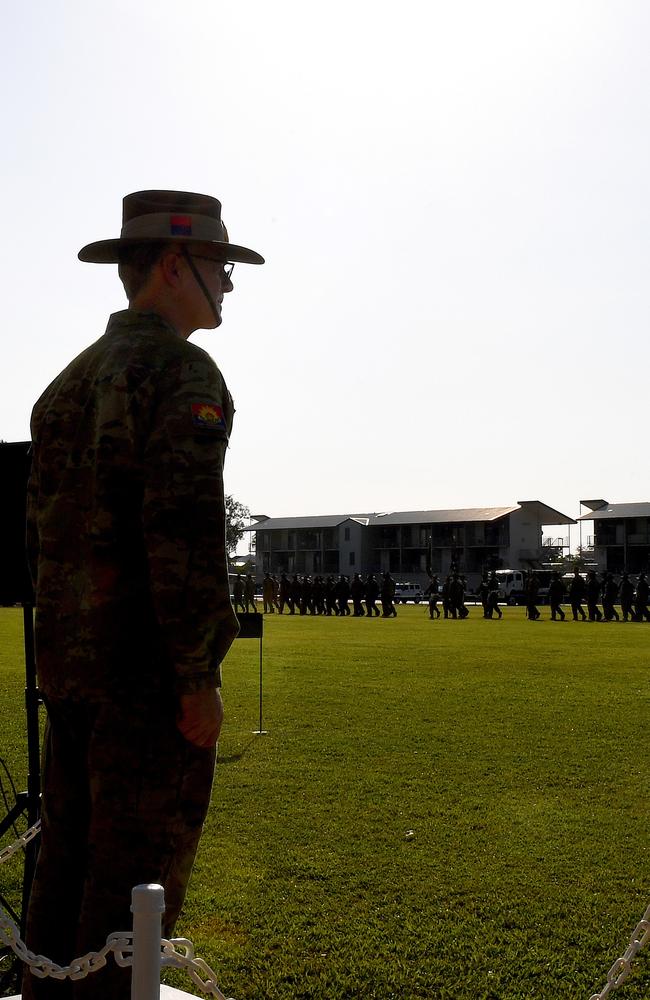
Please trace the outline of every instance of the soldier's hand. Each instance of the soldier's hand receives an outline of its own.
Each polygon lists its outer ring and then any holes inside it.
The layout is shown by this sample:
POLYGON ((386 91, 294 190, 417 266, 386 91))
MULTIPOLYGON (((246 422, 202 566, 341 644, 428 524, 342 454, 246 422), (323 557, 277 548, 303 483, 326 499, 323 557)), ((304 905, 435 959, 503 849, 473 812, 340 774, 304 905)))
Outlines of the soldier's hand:
POLYGON ((224 711, 220 692, 216 689, 209 689, 191 694, 182 694, 180 698, 179 713, 177 719, 177 727, 185 739, 198 746, 206 748, 214 746, 217 742, 222 724, 224 711))

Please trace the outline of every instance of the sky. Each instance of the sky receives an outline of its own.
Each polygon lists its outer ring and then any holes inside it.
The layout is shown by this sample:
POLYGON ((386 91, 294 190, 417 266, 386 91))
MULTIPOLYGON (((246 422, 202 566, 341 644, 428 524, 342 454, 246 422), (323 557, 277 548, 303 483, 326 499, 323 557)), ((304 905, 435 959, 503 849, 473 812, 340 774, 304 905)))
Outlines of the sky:
POLYGON ((611 502, 650 500, 650 471, 644 444, 648 429, 650 153, 650 4, 633 0, 402 1, 206 0, 58 0, 35 0, 6 9, 2 66, 3 285, 4 350, 0 398, 0 439, 27 440, 31 406, 67 362, 104 333, 108 315, 127 306, 115 266, 81 264, 76 253, 87 242, 119 236, 122 197, 143 188, 172 188, 210 193, 220 198, 231 239, 265 255, 264 267, 237 265, 221 328, 191 338, 213 356, 229 385, 237 410, 225 474, 226 490, 256 513, 274 516, 505 505, 534 498, 575 517, 580 499, 601 497, 611 502))

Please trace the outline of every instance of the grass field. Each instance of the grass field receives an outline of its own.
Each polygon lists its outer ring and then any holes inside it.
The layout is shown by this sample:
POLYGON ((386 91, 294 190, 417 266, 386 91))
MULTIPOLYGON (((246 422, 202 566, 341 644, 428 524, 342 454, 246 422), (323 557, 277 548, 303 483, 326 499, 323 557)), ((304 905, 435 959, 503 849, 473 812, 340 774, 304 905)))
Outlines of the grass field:
MULTIPOLYGON (((503 1000, 587 998, 604 985, 606 973, 650 901, 648 830, 650 779, 647 756, 650 625, 528 622, 521 609, 506 608, 503 621, 482 621, 477 608, 467 621, 429 621, 425 607, 408 606, 396 620, 265 617, 265 736, 256 736, 258 663, 256 641, 237 641, 224 667, 225 720, 212 805, 179 933, 186 934, 217 973, 222 990, 238 1000, 401 998, 503 1000)), ((0 749, 19 783, 24 783, 21 611, 0 609, 0 749)), ((650 994, 650 954, 647 948, 618 997, 637 1000, 650 994)), ((0 890, 15 892, 21 868, 14 860, 0 871, 0 890)), ((189 980, 178 976, 173 983, 191 992, 189 980)))

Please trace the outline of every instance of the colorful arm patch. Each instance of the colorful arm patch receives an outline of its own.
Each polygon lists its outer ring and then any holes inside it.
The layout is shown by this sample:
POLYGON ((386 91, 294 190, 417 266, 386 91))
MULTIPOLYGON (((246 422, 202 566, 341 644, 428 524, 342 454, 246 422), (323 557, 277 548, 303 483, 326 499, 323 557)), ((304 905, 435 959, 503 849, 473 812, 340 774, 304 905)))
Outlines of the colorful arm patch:
POLYGON ((192 236, 192 217, 188 215, 172 215, 170 218, 170 234, 173 236, 192 236))
POLYGON ((214 404, 204 403, 192 403, 191 407, 192 423, 194 427, 203 430, 221 432, 227 432, 227 428, 223 410, 221 406, 214 404))

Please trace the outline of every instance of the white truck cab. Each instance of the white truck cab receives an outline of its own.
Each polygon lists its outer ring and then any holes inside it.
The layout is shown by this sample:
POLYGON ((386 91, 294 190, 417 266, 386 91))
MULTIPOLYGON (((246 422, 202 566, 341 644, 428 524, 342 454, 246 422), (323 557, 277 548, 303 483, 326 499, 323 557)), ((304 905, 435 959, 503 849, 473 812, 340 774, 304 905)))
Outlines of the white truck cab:
POLYGON ((423 592, 422 588, 419 584, 415 584, 408 582, 396 582, 395 587, 395 603, 401 603, 406 604, 409 600, 414 601, 417 605, 423 598, 423 592))
MULTIPOLYGON (((496 575, 499 585, 499 599, 506 601, 510 605, 525 604, 525 590, 528 573, 522 570, 510 569, 496 570, 496 575)), ((536 577, 538 584, 537 599, 538 603, 545 603, 548 599, 548 589, 553 573, 548 569, 530 570, 536 577)))

